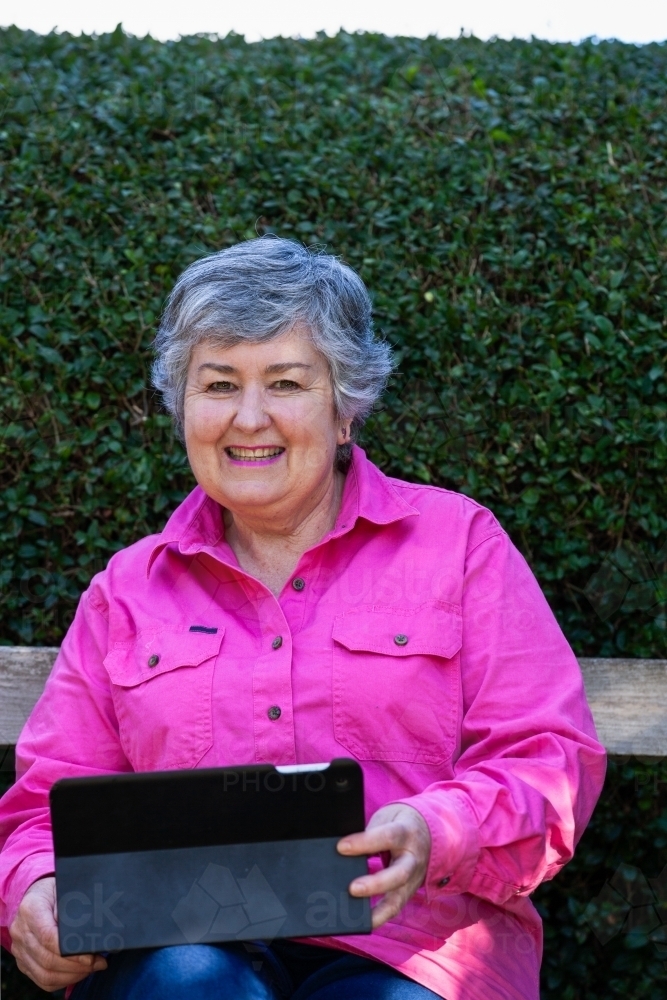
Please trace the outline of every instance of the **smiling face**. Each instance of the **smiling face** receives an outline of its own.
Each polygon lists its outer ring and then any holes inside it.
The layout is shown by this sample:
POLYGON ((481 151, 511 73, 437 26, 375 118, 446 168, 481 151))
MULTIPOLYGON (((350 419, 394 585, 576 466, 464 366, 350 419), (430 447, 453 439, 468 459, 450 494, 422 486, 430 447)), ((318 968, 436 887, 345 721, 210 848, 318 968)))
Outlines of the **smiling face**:
POLYGON ((184 402, 184 434, 189 461, 197 481, 206 493, 234 514, 255 518, 264 516, 294 522, 307 515, 332 487, 337 446, 349 439, 349 422, 337 420, 327 362, 314 346, 306 329, 298 328, 265 343, 242 342, 232 347, 221 347, 205 340, 196 346, 191 356, 184 402))

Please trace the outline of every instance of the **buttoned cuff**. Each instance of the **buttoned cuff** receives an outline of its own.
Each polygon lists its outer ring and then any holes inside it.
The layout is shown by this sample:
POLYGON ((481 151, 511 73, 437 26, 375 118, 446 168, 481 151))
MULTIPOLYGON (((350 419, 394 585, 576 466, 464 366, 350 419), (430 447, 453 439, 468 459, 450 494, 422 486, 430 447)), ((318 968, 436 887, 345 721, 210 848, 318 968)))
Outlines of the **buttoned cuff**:
POLYGON ((443 790, 425 792, 399 801, 417 810, 427 823, 431 836, 431 853, 424 883, 427 903, 444 894, 454 895, 469 891, 470 885, 480 853, 480 839, 477 821, 463 793, 456 789, 443 790))
POLYGON ((14 873, 9 884, 9 888, 5 900, 5 914, 7 927, 11 926, 24 896, 29 887, 35 882, 41 878, 54 875, 55 869, 54 857, 52 851, 36 854, 32 854, 23 860, 14 873))

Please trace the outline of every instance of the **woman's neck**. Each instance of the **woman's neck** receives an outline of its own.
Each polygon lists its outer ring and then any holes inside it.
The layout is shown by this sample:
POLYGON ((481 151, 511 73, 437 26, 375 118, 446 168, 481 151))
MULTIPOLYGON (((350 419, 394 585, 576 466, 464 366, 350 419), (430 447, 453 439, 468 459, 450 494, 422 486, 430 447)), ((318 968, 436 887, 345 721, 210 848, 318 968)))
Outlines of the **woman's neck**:
POLYGON ((345 479, 344 473, 335 471, 322 490, 321 495, 313 497, 307 507, 281 518, 279 514, 269 518, 224 510, 225 536, 242 569, 259 580, 277 596, 291 576, 303 553, 314 546, 333 529, 339 512, 345 479))

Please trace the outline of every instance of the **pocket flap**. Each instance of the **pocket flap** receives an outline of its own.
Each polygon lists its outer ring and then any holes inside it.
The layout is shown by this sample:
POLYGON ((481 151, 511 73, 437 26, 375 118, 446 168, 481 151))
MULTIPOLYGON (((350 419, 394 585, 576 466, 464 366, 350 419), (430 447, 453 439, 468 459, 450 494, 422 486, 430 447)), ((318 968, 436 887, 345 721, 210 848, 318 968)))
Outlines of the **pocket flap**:
POLYGON ((368 606, 354 610, 336 618, 333 627, 333 640, 351 651, 373 652, 391 656, 430 655, 451 658, 460 650, 462 642, 462 619, 460 611, 456 606, 442 602, 430 602, 413 609, 368 606))
POLYGON ((133 687, 167 672, 181 667, 196 666, 210 658, 218 655, 225 629, 220 627, 216 633, 183 630, 169 631, 163 629, 141 631, 133 642, 118 644, 107 654, 104 663, 112 683, 122 687, 133 687))

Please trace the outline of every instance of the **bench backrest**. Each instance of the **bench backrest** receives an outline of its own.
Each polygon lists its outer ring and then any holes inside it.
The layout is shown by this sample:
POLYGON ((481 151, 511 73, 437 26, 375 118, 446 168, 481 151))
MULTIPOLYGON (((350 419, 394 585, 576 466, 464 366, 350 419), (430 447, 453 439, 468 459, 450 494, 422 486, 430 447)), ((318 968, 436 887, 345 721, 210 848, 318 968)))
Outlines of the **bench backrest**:
MULTIPOLYGON (((587 694, 601 741, 611 755, 657 757, 667 756, 667 660, 609 659, 580 659, 587 694)), ((19 734, 42 690, 58 651, 49 647, 0 647, 0 745, 15 744, 19 734)))

